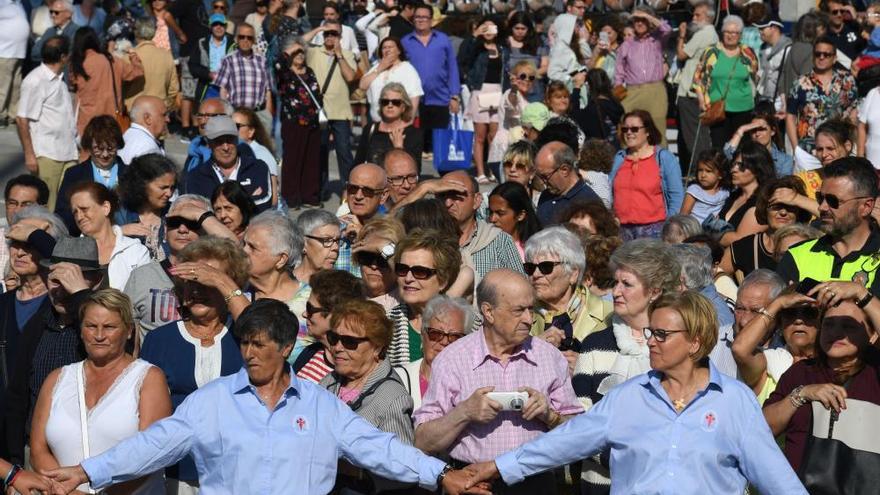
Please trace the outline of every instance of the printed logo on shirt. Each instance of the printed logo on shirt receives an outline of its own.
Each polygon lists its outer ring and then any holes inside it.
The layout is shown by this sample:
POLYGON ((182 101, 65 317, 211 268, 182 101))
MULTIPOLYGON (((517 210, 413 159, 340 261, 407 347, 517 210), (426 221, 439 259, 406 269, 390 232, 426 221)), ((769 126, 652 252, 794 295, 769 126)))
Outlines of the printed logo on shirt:
POLYGON ((701 430, 708 432, 712 432, 716 430, 718 422, 718 417, 715 412, 710 410, 705 413, 701 421, 701 430))
POLYGON ((299 415, 294 418, 293 423, 293 427, 295 432, 304 434, 310 430, 310 423, 306 417, 301 415, 299 415))

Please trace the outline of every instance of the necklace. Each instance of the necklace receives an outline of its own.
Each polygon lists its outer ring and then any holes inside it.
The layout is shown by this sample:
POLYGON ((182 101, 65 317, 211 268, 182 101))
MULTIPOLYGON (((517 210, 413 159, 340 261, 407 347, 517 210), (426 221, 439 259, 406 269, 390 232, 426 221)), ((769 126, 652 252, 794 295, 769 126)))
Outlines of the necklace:
POLYGON ((672 399, 672 404, 677 413, 679 413, 683 411, 689 403, 688 397, 695 391, 698 385, 695 383, 689 387, 676 399, 672 399))

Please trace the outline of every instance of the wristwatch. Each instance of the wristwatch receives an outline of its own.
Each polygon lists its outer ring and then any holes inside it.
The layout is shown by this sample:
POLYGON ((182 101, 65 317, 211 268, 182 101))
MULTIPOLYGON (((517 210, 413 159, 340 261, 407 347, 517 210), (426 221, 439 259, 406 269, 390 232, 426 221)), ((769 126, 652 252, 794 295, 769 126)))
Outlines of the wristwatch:
POLYGON ((863 309, 870 303, 874 296, 873 295, 870 290, 868 290, 865 296, 860 299, 856 302, 856 304, 859 308, 863 309))
POLYGON ((240 296, 243 296, 244 294, 242 290, 238 288, 237 288, 232 291, 226 296, 225 295, 224 299, 227 304, 232 298, 240 296))
POLYGON ((438 488, 442 487, 442 482, 448 473, 453 470, 453 468, 450 464, 446 464, 442 470, 437 477, 436 483, 438 488))
POLYGON ((396 247, 394 243, 389 243, 383 247, 380 251, 381 256, 387 261, 394 256, 395 251, 396 247))

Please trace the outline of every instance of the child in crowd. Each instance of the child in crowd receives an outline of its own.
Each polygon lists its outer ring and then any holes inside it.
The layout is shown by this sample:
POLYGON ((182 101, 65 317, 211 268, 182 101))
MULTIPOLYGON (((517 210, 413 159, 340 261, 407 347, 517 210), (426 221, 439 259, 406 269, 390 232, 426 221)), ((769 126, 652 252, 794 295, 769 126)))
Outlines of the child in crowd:
POLYGON ((722 152, 715 150, 705 150, 698 155, 697 164, 697 174, 696 181, 690 184, 686 191, 686 195, 679 214, 694 216, 701 223, 707 218, 718 214, 729 195, 729 190, 724 183, 724 168, 725 158, 722 152))

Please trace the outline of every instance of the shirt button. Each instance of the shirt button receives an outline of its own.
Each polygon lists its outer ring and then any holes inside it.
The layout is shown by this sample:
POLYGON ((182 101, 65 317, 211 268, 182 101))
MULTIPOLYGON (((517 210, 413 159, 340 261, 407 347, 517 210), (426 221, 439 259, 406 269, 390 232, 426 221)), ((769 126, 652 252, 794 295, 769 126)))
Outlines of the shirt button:
POLYGON ((673 472, 669 471, 671 472, 668 472, 668 474, 671 478, 672 477, 674 476, 673 472))
POLYGON ((672 449, 676 449, 677 447, 677 445, 676 444, 672 444, 671 447, 672 449))

